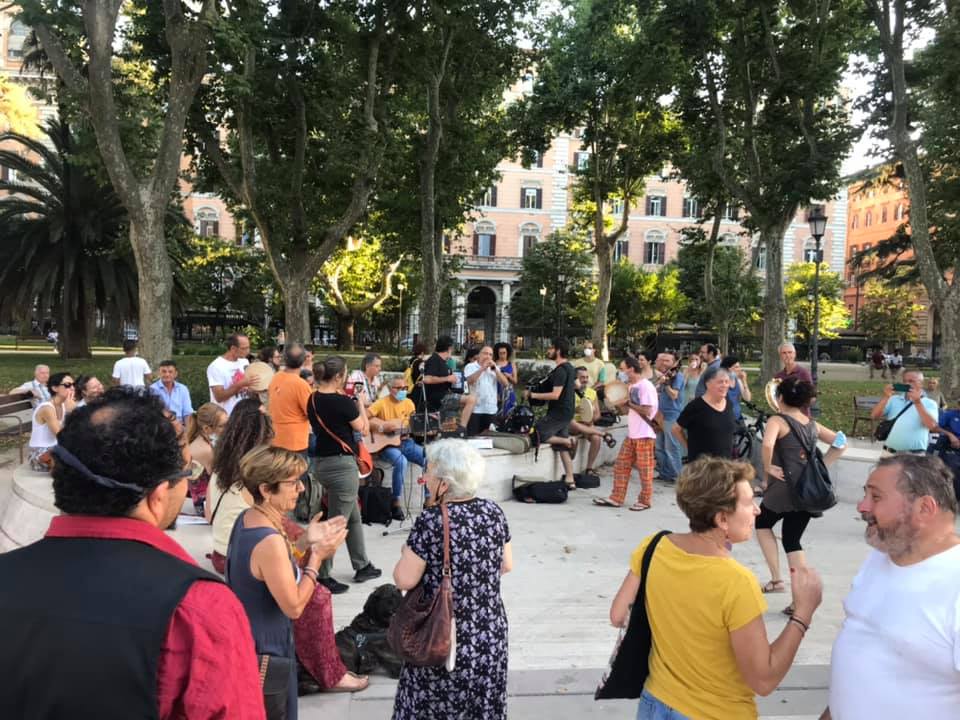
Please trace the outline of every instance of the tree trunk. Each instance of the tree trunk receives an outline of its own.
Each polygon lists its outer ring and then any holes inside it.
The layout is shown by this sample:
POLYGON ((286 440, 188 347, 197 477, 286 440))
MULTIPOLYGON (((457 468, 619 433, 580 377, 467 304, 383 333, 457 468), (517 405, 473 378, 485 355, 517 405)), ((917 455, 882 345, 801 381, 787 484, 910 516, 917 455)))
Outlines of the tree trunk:
MULTIPOLYGON (((714 291, 713 274, 713 269, 716 249, 722 215, 722 207, 718 206, 713 223, 710 236, 707 242, 704 271, 704 295, 705 303, 708 308, 712 307, 714 291)), ((726 348, 721 346, 721 348, 726 355, 726 348)))
POLYGON ((312 343, 312 335, 309 314, 309 298, 312 273, 299 273, 283 270, 280 275, 279 279, 283 296, 285 312, 285 324, 286 342, 312 343))
POLYGON ((955 407, 960 398, 960 295, 953 286, 945 299, 940 317, 941 340, 940 355, 941 366, 940 377, 941 388, 951 407, 955 407))
POLYGON ((338 315, 339 324, 338 333, 338 349, 347 352, 352 352, 355 348, 355 335, 356 317, 351 314, 349 315, 338 315))
POLYGON ((774 226, 761 229, 760 242, 764 243, 767 250, 765 286, 765 295, 763 305, 763 324, 761 382, 766 383, 780 370, 779 345, 784 341, 787 318, 787 311, 783 283, 783 238, 789 223, 789 218, 774 226))
POLYGON ((427 93, 429 121, 424 150, 420 163, 420 229, 423 271, 423 296, 421 304, 421 336, 429 345, 435 341, 438 335, 442 258, 442 233, 436 228, 436 168, 443 131, 440 103, 440 76, 433 76, 427 84, 427 93))
POLYGON ((724 357, 729 353, 729 346, 730 328, 729 324, 721 322, 717 325, 718 337, 718 347, 724 357))
POLYGON ((164 222, 166 209, 165 203, 153 202, 150 206, 129 211, 130 238, 138 270, 139 332, 139 345, 140 353, 152 367, 172 355, 172 301, 173 281, 166 243, 164 222))
POLYGON ((598 274, 597 280, 598 288, 598 297, 594 309, 591 332, 594 343, 599 343, 600 356, 605 360, 609 358, 608 337, 608 311, 612 293, 613 245, 605 237, 599 236, 595 242, 595 253, 597 258, 598 274))

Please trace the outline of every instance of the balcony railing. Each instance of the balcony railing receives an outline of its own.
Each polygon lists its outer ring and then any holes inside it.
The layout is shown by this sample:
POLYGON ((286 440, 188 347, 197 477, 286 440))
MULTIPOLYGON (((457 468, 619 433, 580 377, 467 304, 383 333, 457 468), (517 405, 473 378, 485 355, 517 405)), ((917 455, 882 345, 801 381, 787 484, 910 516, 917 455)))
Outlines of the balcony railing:
POLYGON ((522 258, 516 257, 494 256, 467 255, 463 256, 463 269, 484 269, 510 271, 520 271, 522 268, 522 258))

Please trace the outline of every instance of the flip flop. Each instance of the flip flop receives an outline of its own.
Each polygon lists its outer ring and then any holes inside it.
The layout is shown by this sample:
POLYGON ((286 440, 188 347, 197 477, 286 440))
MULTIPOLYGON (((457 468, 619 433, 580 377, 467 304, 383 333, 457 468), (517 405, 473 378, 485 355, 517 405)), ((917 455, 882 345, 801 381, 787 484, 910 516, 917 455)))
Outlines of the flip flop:
POLYGON ((602 439, 610 449, 616 446, 616 441, 614 437, 608 431, 602 435, 602 439))
POLYGON ((760 587, 763 594, 776 593, 786 593, 784 580, 778 580, 776 581, 772 580, 760 587))
POLYGON ((597 506, 621 508, 622 504, 615 503, 607 498, 595 497, 592 501, 593 504, 597 506))
POLYGON ((648 510, 652 507, 651 506, 641 502, 637 502, 629 507, 629 510, 638 512, 648 510))

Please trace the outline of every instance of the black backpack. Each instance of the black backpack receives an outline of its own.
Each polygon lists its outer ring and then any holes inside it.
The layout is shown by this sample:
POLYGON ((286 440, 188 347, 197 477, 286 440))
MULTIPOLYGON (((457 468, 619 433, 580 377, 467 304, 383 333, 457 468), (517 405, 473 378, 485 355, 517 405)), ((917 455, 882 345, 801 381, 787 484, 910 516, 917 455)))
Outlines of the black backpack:
POLYGON ((562 503, 567 500, 569 491, 565 483, 561 481, 542 481, 538 479, 533 480, 525 479, 515 475, 513 479, 513 496, 519 502, 555 504, 562 503))
POLYGON ((377 524, 390 525, 392 521, 392 515, 393 497, 391 488, 382 486, 384 474, 381 468, 376 468, 367 479, 367 483, 358 488, 358 496, 361 513, 361 520, 363 524, 377 524))

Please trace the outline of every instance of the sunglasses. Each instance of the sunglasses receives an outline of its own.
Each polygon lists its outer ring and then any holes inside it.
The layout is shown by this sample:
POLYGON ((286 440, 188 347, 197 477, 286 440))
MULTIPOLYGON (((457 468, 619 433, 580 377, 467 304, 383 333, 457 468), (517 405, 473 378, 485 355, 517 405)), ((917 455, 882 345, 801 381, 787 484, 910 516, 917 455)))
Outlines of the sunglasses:
POLYGON ((65 383, 61 383, 60 386, 61 387, 68 389, 75 387, 75 383, 67 382, 65 383))

